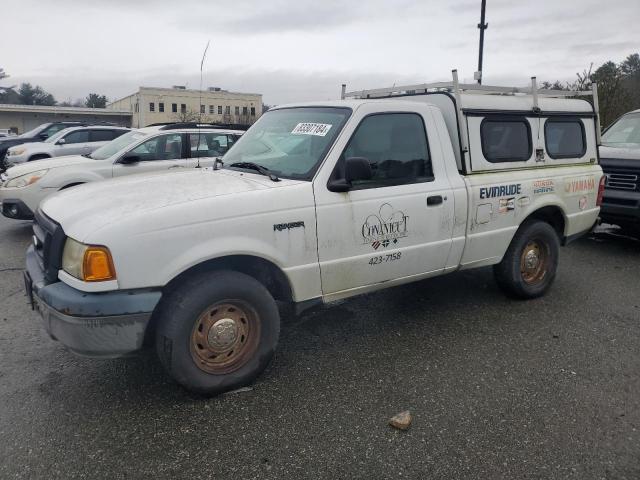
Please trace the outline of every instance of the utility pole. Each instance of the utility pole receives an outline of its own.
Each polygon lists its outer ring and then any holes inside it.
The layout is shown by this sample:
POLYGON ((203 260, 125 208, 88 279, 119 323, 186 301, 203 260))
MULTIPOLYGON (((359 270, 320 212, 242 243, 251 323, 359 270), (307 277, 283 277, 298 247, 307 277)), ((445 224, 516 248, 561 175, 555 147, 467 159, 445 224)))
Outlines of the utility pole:
POLYGON ((488 23, 485 23, 485 18, 486 0, 482 0, 481 5, 481 16, 480 23, 476 26, 480 29, 479 49, 478 70, 475 75, 475 79, 477 80, 478 84, 482 83, 483 52, 484 44, 484 32, 488 27, 488 23))

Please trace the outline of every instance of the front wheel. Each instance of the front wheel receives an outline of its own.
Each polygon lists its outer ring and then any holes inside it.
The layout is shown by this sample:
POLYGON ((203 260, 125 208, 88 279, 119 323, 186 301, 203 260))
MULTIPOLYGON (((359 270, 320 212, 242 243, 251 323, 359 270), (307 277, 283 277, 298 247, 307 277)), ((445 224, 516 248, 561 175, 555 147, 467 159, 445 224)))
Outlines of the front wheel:
POLYGON ((275 351, 279 336, 280 320, 276 303, 264 285, 248 275, 231 271, 219 271, 210 273, 199 274, 187 280, 179 287, 166 295, 159 307, 156 335, 156 349, 161 362, 170 375, 180 384, 189 390, 203 395, 214 395, 249 384, 266 368, 275 351))
POLYGON ((548 223, 536 220, 525 222, 516 233, 502 261, 494 267, 494 275, 499 286, 506 293, 517 298, 527 299, 539 297, 545 294, 553 282, 557 269, 559 253, 559 241, 557 233, 548 223))

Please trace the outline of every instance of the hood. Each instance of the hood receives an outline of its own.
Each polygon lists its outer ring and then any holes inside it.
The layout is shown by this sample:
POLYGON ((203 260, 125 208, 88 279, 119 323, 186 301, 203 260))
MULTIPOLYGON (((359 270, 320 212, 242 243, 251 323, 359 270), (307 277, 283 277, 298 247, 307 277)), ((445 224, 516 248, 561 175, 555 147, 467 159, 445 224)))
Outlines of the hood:
POLYGON ((0 147, 8 147, 25 143, 26 140, 20 137, 11 136, 9 137, 0 137, 0 147))
POLYGON ((622 144, 624 145, 613 147, 615 146, 607 146, 603 145, 599 147, 599 152, 600 158, 605 159, 627 159, 640 160, 640 144, 622 144))
POLYGON ((73 155, 69 156, 64 156, 27 162, 10 167, 6 172, 9 178, 13 178, 36 171, 46 169, 51 169, 70 165, 91 164, 95 164, 96 160, 95 160, 77 155, 73 155))
POLYGON ((22 141, 19 145, 13 145, 9 148, 17 147, 24 148, 30 148, 37 147, 35 148, 42 147, 44 143, 46 149, 50 144, 46 144, 42 141, 38 142, 26 142, 22 141))
POLYGON ((47 198, 39 206, 45 214, 61 224, 66 233, 80 241, 89 233, 99 228, 132 216, 143 217, 152 211, 185 203, 185 208, 192 208, 188 204, 220 196, 287 186, 302 182, 284 179, 279 182, 273 182, 266 177, 253 174, 227 170, 197 169, 185 169, 184 171, 160 172, 149 174, 138 174, 125 177, 90 183, 59 192, 47 198))

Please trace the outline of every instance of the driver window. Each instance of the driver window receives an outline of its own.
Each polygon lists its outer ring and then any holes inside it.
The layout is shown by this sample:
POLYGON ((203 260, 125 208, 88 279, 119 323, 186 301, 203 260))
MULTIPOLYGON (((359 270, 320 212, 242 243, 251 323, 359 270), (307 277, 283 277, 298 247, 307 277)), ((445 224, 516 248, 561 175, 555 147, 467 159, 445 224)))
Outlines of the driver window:
POLYGON ((366 117, 360 124, 349 142, 340 159, 339 165, 344 165, 345 158, 354 157, 363 157, 367 159, 371 166, 373 177, 369 180, 357 181, 353 182, 354 188, 373 188, 429 181, 433 180, 432 166, 429 154, 424 122, 419 115, 411 113, 391 113, 387 114, 377 114, 366 117))
POLYGON ((163 135, 155 137, 145 142, 133 149, 130 153, 139 156, 140 161, 171 160, 182 158, 182 134, 171 134, 169 135, 163 135))
POLYGON ((81 130, 79 131, 74 131, 64 136, 65 144, 69 144, 84 143, 89 142, 89 130, 81 130))

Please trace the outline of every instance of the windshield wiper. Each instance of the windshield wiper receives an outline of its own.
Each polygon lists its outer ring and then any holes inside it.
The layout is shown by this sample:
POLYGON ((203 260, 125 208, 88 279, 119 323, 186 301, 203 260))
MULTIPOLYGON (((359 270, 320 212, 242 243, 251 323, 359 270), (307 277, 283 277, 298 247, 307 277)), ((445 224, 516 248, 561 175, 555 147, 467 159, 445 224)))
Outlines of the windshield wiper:
POLYGON ((264 175, 269 177, 272 181, 276 182, 281 181, 272 171, 265 167, 255 163, 251 162, 236 162, 229 165, 229 167, 233 167, 249 169, 255 170, 264 175))
POLYGON ((87 154, 83 154, 80 156, 87 158, 94 158, 92 157, 91 157, 91 153, 85 153, 87 154))

